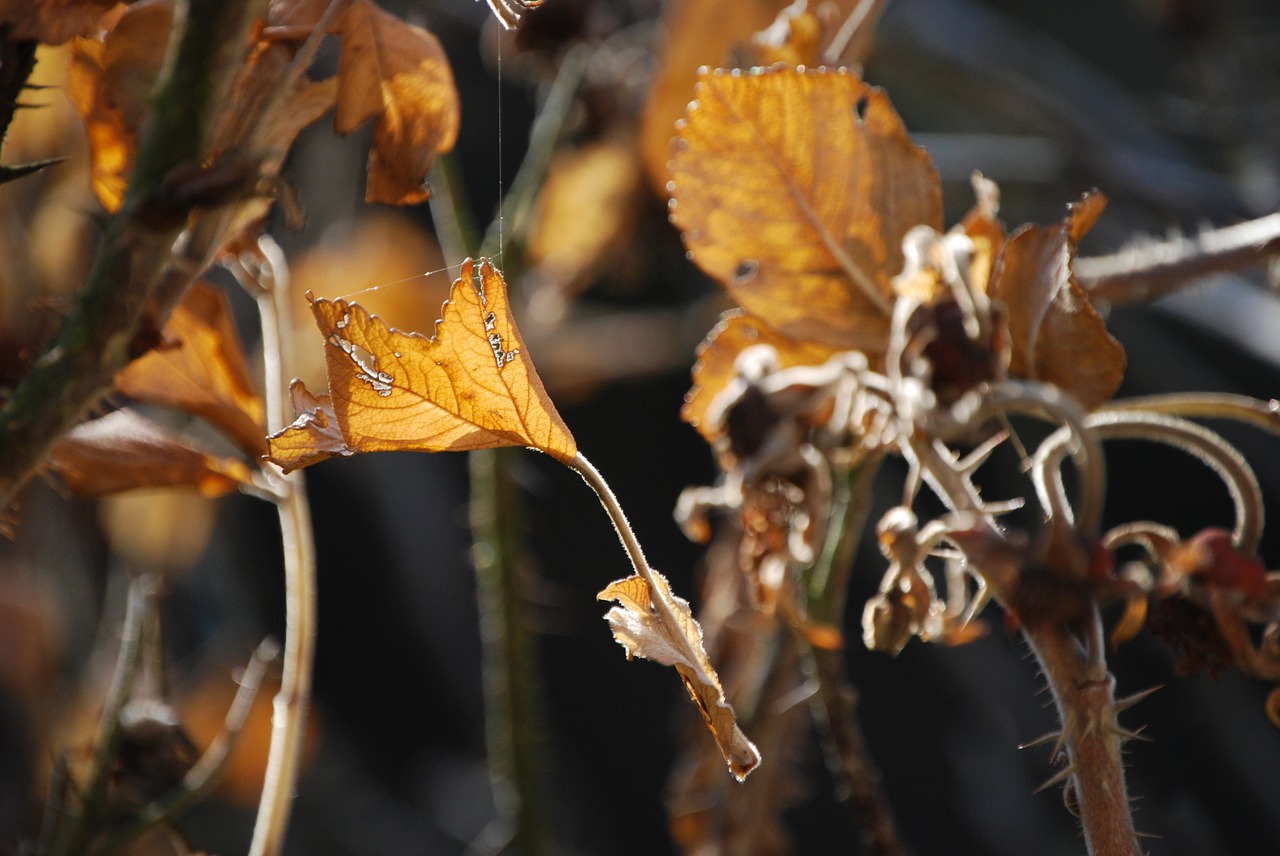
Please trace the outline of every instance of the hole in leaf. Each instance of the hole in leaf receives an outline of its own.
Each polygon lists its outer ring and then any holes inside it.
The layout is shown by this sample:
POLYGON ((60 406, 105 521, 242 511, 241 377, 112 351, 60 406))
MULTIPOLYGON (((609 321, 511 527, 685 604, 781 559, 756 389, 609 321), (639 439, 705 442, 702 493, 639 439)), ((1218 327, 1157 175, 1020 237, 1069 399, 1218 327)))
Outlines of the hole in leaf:
POLYGON ((734 284, 739 285, 744 284, 754 278, 758 272, 759 265, 758 261, 751 259, 743 259, 736 267, 733 273, 733 280, 734 284))
POLYGON ((864 122, 869 102, 867 96, 861 96, 854 105, 854 111, 857 122, 861 124, 864 122))

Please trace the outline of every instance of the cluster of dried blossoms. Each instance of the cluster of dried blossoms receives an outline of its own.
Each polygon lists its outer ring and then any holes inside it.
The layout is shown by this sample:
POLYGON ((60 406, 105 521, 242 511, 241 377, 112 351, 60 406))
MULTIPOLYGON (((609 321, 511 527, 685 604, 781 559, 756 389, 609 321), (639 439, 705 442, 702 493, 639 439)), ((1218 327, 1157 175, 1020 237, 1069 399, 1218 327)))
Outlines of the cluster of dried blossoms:
MULTIPOLYGON (((1121 815, 1112 837, 1133 841, 1118 758, 1127 731, 1118 725, 1100 608, 1116 601, 1125 605, 1111 644, 1130 638, 1145 624, 1171 644, 1187 667, 1236 665, 1252 677, 1280 680, 1280 573, 1269 573, 1257 555, 1263 510, 1257 479, 1230 443, 1191 419, 1235 419, 1280 434, 1280 404, 1233 396, 1175 395, 1114 401, 1126 360, 1073 270, 1077 242, 1100 215, 1106 200, 1094 191, 1072 206, 1062 224, 1004 232, 995 184, 975 176, 978 203, 959 225, 943 233, 929 198, 937 189, 927 157, 911 143, 886 98, 849 74, 799 69, 706 74, 673 151, 672 210, 693 259, 722 281, 743 308, 728 313, 703 346, 683 415, 712 443, 724 474, 717 486, 687 489, 676 514, 691 539, 709 540, 711 512, 729 512, 737 517, 737 558, 750 608, 787 626, 812 649, 839 647, 839 593, 813 583, 831 575, 831 544, 859 533, 843 531, 836 486, 868 477, 883 456, 897 454, 909 464, 901 501, 880 517, 875 531, 889 568, 861 616, 866 646, 896 655, 913 637, 959 644, 983 632, 975 617, 991 599, 1002 605, 1009 629, 1020 628, 1043 664, 1063 719, 1055 753, 1068 759, 1061 775, 1093 848, 1103 833, 1084 813, 1121 815), (1131 521, 1103 530, 1104 443, 1137 438, 1178 448, 1212 468, 1224 481, 1237 511, 1233 531, 1209 528, 1187 537, 1156 521, 1131 521), (733 227, 761 219, 749 200, 724 199, 710 209, 695 195, 729 168, 746 184, 776 181, 797 201, 794 214, 775 201, 773 221, 788 221, 774 247, 756 231, 749 246, 733 227), (1012 436, 1029 474, 1024 495, 991 502, 974 481, 978 469, 1012 436), (712 134, 730 138, 738 131, 755 135, 757 157, 713 150, 712 134), (835 163, 831 150, 893 180, 870 184, 835 163), (1043 422, 1044 440, 1027 451, 1013 422, 1043 422), (919 520, 917 499, 927 488, 946 509, 932 520, 919 520), (812 135, 769 131, 769 115, 814 128, 812 135), (784 251, 784 240, 805 232, 811 245, 784 251), (1007 525, 1001 516, 1032 503, 1030 507, 1007 525)), ((1268 707, 1276 719, 1279 689, 1268 707)))

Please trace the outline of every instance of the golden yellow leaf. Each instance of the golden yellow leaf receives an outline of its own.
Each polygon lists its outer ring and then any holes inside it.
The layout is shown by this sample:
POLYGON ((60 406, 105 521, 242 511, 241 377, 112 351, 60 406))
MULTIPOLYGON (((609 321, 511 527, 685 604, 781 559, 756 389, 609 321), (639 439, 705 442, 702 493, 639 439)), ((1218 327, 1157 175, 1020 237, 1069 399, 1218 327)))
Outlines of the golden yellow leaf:
POLYGON ((836 352, 835 348, 812 341, 797 341, 778 333, 755 317, 739 309, 725 312, 698 349, 692 376, 694 385, 686 394, 681 413, 682 419, 695 427, 710 444, 723 433, 724 426, 709 423, 706 418, 710 405, 736 375, 734 368, 737 357, 743 350, 754 345, 765 344, 775 347, 780 369, 801 365, 820 365, 836 352))
POLYGON ((687 601, 673 595, 664 576, 652 571, 653 588, 642 576, 635 575, 613 582, 597 595, 599 600, 614 600, 620 605, 611 608, 605 616, 617 641, 623 646, 629 659, 638 656, 675 668, 717 742, 732 774, 741 781, 759 764, 760 757, 756 748, 741 730, 704 648, 701 628, 693 617, 687 601))
POLYGON ((345 443, 329 396, 313 396, 300 381, 295 379, 290 387, 291 402, 298 417, 291 425, 267 438, 269 459, 287 473, 336 456, 348 456, 354 453, 345 443))
POLYGON ((195 447, 153 422, 131 411, 119 411, 74 428, 53 448, 48 460, 48 468, 60 478, 72 492, 87 496, 100 496, 141 487, 193 487, 206 496, 218 496, 236 491, 251 481, 251 472, 242 462, 213 456, 195 447))
POLYGON ((336 25, 341 41, 338 76, 336 130, 344 135, 375 116, 373 149, 369 157, 366 201, 398 205, 415 204, 429 197, 424 178, 436 156, 454 147, 460 119, 458 96, 448 61, 436 37, 425 30, 408 24, 377 7, 371 0, 351 0, 336 25))
POLYGON ((200 416, 219 429, 255 460, 266 453, 264 418, 264 406, 249 375, 225 296, 213 287, 198 283, 189 290, 182 302, 173 312, 162 333, 162 344, 132 362, 116 377, 115 386, 123 394, 146 403, 175 408, 200 416))
POLYGON ((130 6, 102 38, 78 38, 74 41, 67 79, 67 95, 85 122, 91 149, 93 190, 107 211, 116 211, 122 202, 128 175, 132 168, 138 133, 149 111, 148 98, 164 57, 172 20, 172 6, 166 3, 147 3, 130 6))
POLYGON ((685 124, 674 144, 670 184, 672 221, 680 228, 693 261, 723 283, 738 304, 788 337, 877 354, 887 345, 892 296, 891 279, 903 268, 902 237, 920 223, 939 229, 942 215, 940 184, 926 152, 913 144, 885 94, 843 70, 778 70, 703 74, 685 124))
POLYGON ((1087 194, 1063 223, 1052 226, 1025 226, 1009 237, 991 275, 989 295, 1004 302, 1007 309, 1011 351, 1009 375, 1053 383, 1076 397, 1087 409, 1095 409, 1114 395, 1122 380, 1126 362, 1122 346, 1107 332, 1105 322, 1094 308, 1071 270, 1077 241, 1098 216, 1104 201, 1100 194, 1087 194))
MULTIPOLYGON (((347 449, 356 452, 408 450, 434 452, 513 446, 533 447, 567 464, 577 455, 576 444, 545 391, 514 323, 502 275, 486 260, 465 261, 433 338, 391 329, 358 305, 341 300, 312 300, 312 311, 326 340, 326 359, 333 410, 347 449)), ((289 443, 290 463, 303 453, 306 440, 290 429, 272 438, 272 443, 289 443)), ((296 430, 311 431, 310 425, 296 430)))
POLYGON ((670 140, 675 132, 676 123, 684 113, 693 93, 700 67, 722 65, 731 62, 731 51, 736 46, 746 44, 754 33, 765 28, 788 4, 790 0, 678 0, 667 4, 662 55, 644 108, 639 136, 640 153, 647 174, 655 190, 661 192, 666 182, 670 140))

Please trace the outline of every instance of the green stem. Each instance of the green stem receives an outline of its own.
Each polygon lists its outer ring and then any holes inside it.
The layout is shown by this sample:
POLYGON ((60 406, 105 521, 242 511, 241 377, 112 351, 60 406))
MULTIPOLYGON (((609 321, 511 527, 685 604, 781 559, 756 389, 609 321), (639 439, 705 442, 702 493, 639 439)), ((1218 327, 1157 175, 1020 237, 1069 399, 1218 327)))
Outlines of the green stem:
MULTIPOLYGON (((850 806, 856 818, 866 852, 880 856, 897 856, 904 852, 889 804, 882 788, 880 774, 868 750, 857 717, 857 691, 848 677, 844 649, 818 649, 799 637, 802 667, 817 687, 810 706, 828 768, 837 783, 837 795, 850 806)), ((874 495, 874 480, 884 456, 874 452, 863 459, 839 481, 827 539, 807 581, 807 619, 842 627, 855 553, 868 521, 874 495)))
MULTIPOLYGON (((213 94, 221 90, 231 67, 229 45, 242 52, 245 41, 239 34, 254 0, 187 0, 176 5, 171 49, 153 95, 154 113, 144 128, 124 205, 108 226, 83 292, 52 343, 0 409, 0 508, 9 506, 57 438, 84 418, 109 392, 113 378, 136 353, 137 342, 149 323, 158 326, 181 295, 181 288, 156 299, 172 259, 172 249, 184 222, 148 223, 147 200, 162 190, 163 180, 177 167, 201 162, 213 94)), ((200 273, 200 269, 183 274, 184 284, 200 273)))

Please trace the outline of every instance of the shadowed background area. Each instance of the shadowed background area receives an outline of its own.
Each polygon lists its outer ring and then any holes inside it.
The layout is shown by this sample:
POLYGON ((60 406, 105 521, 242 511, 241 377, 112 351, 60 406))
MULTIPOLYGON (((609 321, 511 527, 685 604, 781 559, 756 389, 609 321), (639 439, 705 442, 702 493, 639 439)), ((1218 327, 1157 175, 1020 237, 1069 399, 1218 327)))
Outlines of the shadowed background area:
MULTIPOLYGON (((525 268, 511 283, 530 353, 579 446, 611 482, 655 566, 697 605, 705 550, 683 538, 671 515, 681 489, 715 481, 711 450, 679 416, 695 348, 729 299, 691 263, 631 151, 646 84, 663 40, 657 0, 546 0, 514 35, 501 36, 484 5, 461 0, 384 3, 385 7, 437 33, 453 65, 464 112, 455 162, 469 215, 485 223, 520 170, 539 105, 569 62, 581 76, 546 183, 570 187, 527 213, 505 207, 505 224, 525 245, 498 265, 525 268), (573 251, 596 240, 607 249, 587 265, 573 251)), ((1098 186, 1111 201, 1080 253, 1100 256, 1136 238, 1262 216, 1280 204, 1279 10, 1263 0, 1092 0, 1071 4, 967 0, 889 0, 863 75, 884 89, 940 172, 949 225, 973 203, 968 178, 975 168, 1001 184, 1004 222, 1054 223, 1082 192, 1098 186)), ((497 853, 504 839, 486 761, 484 653, 468 527, 468 466, 464 456, 388 453, 327 461, 307 471, 320 563, 314 729, 285 852, 316 855, 497 853)), ((211 735, 233 688, 226 677, 263 636, 284 631, 279 537, 272 509, 247 497, 184 503, 156 497, 97 506, 36 484, 26 493, 0 594, 0 839, 12 845, 33 835, 50 754, 87 734, 122 608, 126 569, 164 572, 166 666, 174 697, 198 745, 211 735)), ((547 456, 521 451, 501 458, 521 497, 520 624, 533 647, 528 677, 537 689, 538 799, 550 853, 674 855, 663 797, 678 754, 691 744, 715 752, 674 674, 646 661, 627 663, 604 623, 596 592, 629 570, 614 532, 582 480, 547 456)), ((1054 771, 1047 748, 1016 748, 1055 728, 1055 715, 1026 645, 989 610, 989 635, 958 649, 913 642, 895 659, 863 649, 859 618, 885 567, 870 538, 856 556, 846 636, 861 723, 906 843, 920 856, 1078 855, 1084 846, 1057 788, 1031 795, 1054 771)), ((1162 836, 1144 843, 1151 856, 1265 856, 1280 847, 1280 735, 1263 712, 1269 687, 1237 674, 1178 676, 1171 652, 1145 630, 1110 656, 1119 695, 1164 686, 1122 717, 1152 739, 1126 747, 1138 829, 1162 836)), ((397 212, 361 204, 367 134, 340 139, 316 126, 297 147, 286 171, 309 218, 303 231, 273 230, 289 257, 297 289, 298 373, 323 390, 323 350, 300 293, 337 297, 383 285, 356 298, 397 327, 429 333, 457 262, 426 206, 397 212)), ((1118 307, 1107 319, 1129 359, 1122 395, 1216 389, 1271 399, 1280 389, 1280 308, 1260 268, 1222 275, 1150 305, 1118 307)), ((1158 519, 1186 533, 1232 522, 1229 498, 1214 474, 1181 454, 1124 442, 1109 448, 1107 520, 1158 519)), ((835 797, 817 745, 809 735, 784 760, 798 771, 786 818, 797 854, 862 853, 853 816, 835 797)), ((251 833, 260 765, 250 759, 179 825, 198 851, 241 853, 251 833)), ((1280 462, 1275 439, 1234 425, 1220 428, 1254 465, 1269 503, 1280 499, 1280 462)), ((882 470, 873 520, 899 498, 906 469, 892 462, 882 470)), ((0 187, 0 211, 17 208, 20 185, 0 187)), ((22 341, 4 343, 4 370, 12 377, 22 341)), ((230 289, 249 340, 251 301, 230 289)), ((1267 529, 1261 555, 1280 563, 1278 537, 1267 529)), ((251 751, 265 754, 266 726, 245 734, 251 751)), ((323 48, 316 67, 333 73, 337 55, 323 48)))

